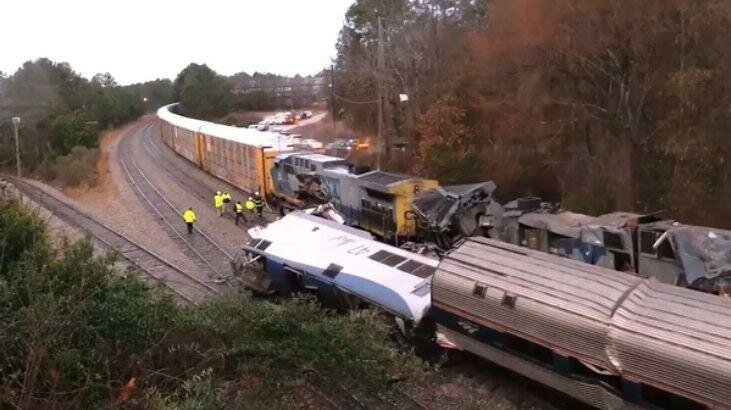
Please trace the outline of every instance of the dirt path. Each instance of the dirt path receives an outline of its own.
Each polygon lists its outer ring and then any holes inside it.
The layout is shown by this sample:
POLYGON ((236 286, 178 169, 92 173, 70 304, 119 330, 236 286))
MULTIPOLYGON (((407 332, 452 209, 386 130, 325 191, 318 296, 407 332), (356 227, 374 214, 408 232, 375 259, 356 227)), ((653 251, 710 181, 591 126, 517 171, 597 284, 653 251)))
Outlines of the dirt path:
POLYGON ((32 184, 57 198, 67 202, 148 248, 153 249, 166 259, 187 271, 195 271, 196 266, 179 246, 162 231, 160 223, 137 197, 127 180, 118 158, 119 152, 119 143, 124 136, 138 128, 142 123, 152 121, 149 117, 116 130, 105 133, 100 143, 101 153, 97 165, 99 176, 97 184, 91 187, 73 188, 58 188, 37 180, 27 180, 32 184))

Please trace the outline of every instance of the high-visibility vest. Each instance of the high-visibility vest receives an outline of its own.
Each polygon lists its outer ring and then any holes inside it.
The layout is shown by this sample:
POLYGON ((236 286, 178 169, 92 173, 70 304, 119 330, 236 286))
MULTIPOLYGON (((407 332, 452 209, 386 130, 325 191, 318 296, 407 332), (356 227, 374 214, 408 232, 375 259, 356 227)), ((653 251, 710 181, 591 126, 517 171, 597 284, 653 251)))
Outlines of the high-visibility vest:
POLYGON ((196 216, 193 210, 186 210, 183 214, 183 218, 186 223, 192 223, 196 221, 196 216))
POLYGON ((230 202, 231 198, 232 198, 230 194, 229 193, 226 193, 222 194, 222 199, 224 203, 226 202, 230 202))
POLYGON ((248 201, 247 199, 245 206, 246 204, 246 209, 251 210, 253 210, 255 208, 255 204, 253 200, 249 199, 248 201))
POLYGON ((253 197, 253 201, 256 207, 261 207, 263 206, 263 202, 261 198, 259 197, 253 197))
POLYGON ((243 212, 244 210, 244 206, 242 204, 238 203, 236 203, 235 206, 235 212, 238 214, 243 212))
POLYGON ((214 196, 214 201, 216 209, 217 208, 219 208, 223 207, 223 196, 218 194, 214 196))

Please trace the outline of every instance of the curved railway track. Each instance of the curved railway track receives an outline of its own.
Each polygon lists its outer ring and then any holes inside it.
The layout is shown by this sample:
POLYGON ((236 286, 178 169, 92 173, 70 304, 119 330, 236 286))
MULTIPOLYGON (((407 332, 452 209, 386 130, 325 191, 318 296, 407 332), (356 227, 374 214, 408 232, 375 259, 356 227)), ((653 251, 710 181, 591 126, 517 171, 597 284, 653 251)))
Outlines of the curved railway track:
POLYGON ((121 233, 116 231, 107 225, 80 211, 71 205, 48 194, 33 185, 12 179, 16 186, 26 195, 67 223, 78 227, 89 234, 106 248, 115 251, 131 265, 153 280, 167 285, 171 291, 190 304, 198 304, 208 297, 221 293, 218 289, 192 275, 121 233))
MULTIPOLYGON (((209 184, 191 174, 191 170, 199 171, 193 165, 185 164, 192 169, 185 170, 178 164, 168 158, 169 155, 178 155, 173 152, 168 151, 164 152, 165 148, 161 147, 157 140, 156 135, 149 130, 155 125, 150 123, 142 129, 142 137, 139 142, 150 157, 155 160, 155 164, 167 175, 179 185, 199 198, 205 201, 211 201, 214 194, 217 189, 212 188, 209 184)), ((235 187, 226 181, 219 180, 221 184, 234 194, 239 193, 243 198, 252 194, 235 187)), ((264 222, 269 222, 274 219, 275 213, 268 211, 265 207, 264 214, 264 222)), ((234 221, 233 215, 225 214, 224 218, 234 221)), ((239 225, 242 230, 246 230, 248 223, 239 225)), ((251 222, 251 216, 247 215, 248 221, 251 222)))
POLYGON ((201 268, 201 272, 206 272, 209 279, 216 282, 216 286, 223 287, 226 280, 229 276, 230 262, 234 258, 226 249, 198 227, 194 227, 194 235, 188 235, 185 226, 182 221, 182 210, 171 203, 152 181, 148 177, 145 172, 138 164, 131 150, 129 135, 120 142, 120 155, 122 168, 137 194, 161 221, 164 229, 169 235, 181 248, 189 250, 193 261, 201 268))

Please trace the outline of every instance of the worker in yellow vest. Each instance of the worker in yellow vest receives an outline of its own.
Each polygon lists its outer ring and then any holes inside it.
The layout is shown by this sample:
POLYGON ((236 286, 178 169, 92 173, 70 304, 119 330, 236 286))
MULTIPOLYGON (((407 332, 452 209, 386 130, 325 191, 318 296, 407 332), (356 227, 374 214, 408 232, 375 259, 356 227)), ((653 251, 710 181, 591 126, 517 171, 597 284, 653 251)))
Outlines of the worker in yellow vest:
POLYGON ((243 214, 244 210, 244 204, 243 206, 239 200, 235 204, 235 224, 237 225, 239 224, 239 220, 242 216, 244 218, 244 222, 246 222, 246 218, 243 214))
POLYGON ((193 225, 196 221, 197 220, 195 212, 194 212, 192 207, 191 207, 184 211, 183 215, 183 219, 187 226, 187 228, 188 234, 192 234, 193 230, 193 225))
POLYGON ((252 198, 252 200, 254 203, 255 207, 255 211, 258 217, 262 217, 263 205, 263 200, 261 196, 258 191, 256 192, 255 192, 252 198))
POLYGON ((223 213, 226 213, 229 205, 227 205, 231 202, 232 198, 231 194, 229 192, 225 191, 222 195, 223 205, 223 213))
POLYGON ((247 211, 253 213, 255 208, 255 204, 252 197, 249 197, 246 202, 245 205, 247 211))
POLYGON ((222 216, 223 210, 223 206, 224 202, 223 201, 223 197, 220 191, 217 191, 216 195, 214 197, 214 203, 218 217, 222 216))

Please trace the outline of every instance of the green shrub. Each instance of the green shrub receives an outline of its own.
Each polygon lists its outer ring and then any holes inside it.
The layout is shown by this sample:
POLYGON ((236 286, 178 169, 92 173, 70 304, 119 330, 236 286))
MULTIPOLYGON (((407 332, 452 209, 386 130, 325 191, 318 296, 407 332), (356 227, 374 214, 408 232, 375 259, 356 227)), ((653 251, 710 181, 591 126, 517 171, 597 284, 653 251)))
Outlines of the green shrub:
POLYGON ((90 121, 86 115, 81 111, 74 111, 69 113, 60 115, 53 120, 51 131, 51 138, 50 143, 52 148, 63 155, 69 154, 74 147, 79 146, 90 148, 97 147, 99 143, 99 133, 94 122, 90 121))
POLYGON ((327 379, 357 393, 362 398, 388 393, 395 382, 422 373, 423 365, 411 355, 399 352, 389 340, 393 329, 377 314, 368 310, 341 315, 321 307, 313 298, 294 299, 275 304, 238 293, 195 308, 183 308, 158 289, 150 289, 129 272, 120 272, 115 266, 115 256, 95 256, 89 239, 69 244, 57 255, 51 250, 43 222, 14 200, 0 200, 0 315, 3 319, 0 334, 0 407, 105 407, 116 406, 199 409, 236 407, 245 402, 250 407, 287 407, 295 404, 307 369, 315 369, 327 379))
POLYGON ((39 169, 39 173, 45 180, 56 181, 65 186, 70 187, 77 187, 81 185, 94 186, 98 178, 96 166, 101 151, 97 148, 89 148, 82 146, 74 146, 67 155, 50 157, 43 162, 39 169))

